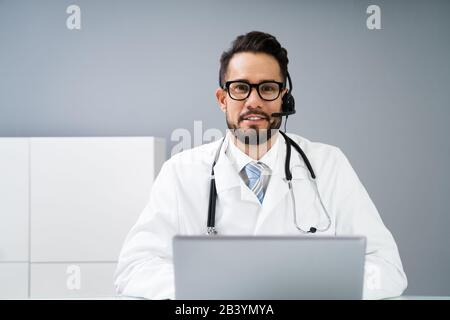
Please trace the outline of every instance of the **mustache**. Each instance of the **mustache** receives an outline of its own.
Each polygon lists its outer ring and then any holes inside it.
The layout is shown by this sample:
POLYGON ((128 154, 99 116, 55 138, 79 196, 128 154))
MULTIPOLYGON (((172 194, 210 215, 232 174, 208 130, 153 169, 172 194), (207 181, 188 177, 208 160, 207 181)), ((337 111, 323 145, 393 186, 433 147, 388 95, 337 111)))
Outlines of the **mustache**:
POLYGON ((250 115, 257 115, 266 120, 269 120, 270 118, 271 117, 267 114, 261 111, 256 111, 257 110, 253 111, 249 111, 239 116, 238 123, 239 123, 244 120, 244 119, 250 115))

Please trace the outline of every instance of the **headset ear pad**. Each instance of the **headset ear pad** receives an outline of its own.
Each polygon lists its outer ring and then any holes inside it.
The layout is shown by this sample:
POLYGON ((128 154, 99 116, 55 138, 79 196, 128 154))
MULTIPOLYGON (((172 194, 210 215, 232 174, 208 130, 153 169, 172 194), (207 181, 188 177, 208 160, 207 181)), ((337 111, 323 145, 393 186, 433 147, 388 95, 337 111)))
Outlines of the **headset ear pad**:
POLYGON ((285 112, 294 112, 295 114, 295 102, 294 98, 289 91, 283 96, 282 101, 282 111, 285 112))

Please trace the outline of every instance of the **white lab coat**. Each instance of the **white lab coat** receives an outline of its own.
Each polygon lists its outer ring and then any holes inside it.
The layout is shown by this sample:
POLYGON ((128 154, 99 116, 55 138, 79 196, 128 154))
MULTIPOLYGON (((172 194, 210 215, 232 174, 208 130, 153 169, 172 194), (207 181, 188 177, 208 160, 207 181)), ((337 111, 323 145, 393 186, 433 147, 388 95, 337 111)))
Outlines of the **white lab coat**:
MULTIPOLYGON (((120 255, 115 277, 115 286, 118 294, 156 299, 174 298, 174 276, 172 258, 172 236, 177 235, 200 235, 206 232, 211 164, 221 141, 217 141, 176 154, 165 162, 152 188, 149 202, 128 235, 120 255)), ((384 225, 371 199, 345 156, 338 148, 325 144, 312 142, 302 137, 290 134, 306 153, 316 173, 318 186, 323 202, 331 217, 332 224, 327 232, 307 235, 314 237, 324 235, 364 235, 367 240, 365 276, 363 295, 364 299, 376 299, 401 295, 408 284, 395 242, 390 232, 384 225)), ((227 138, 215 168, 217 191, 216 227, 221 235, 301 235, 293 224, 292 203, 284 177, 284 163, 286 146, 283 137, 279 136, 282 141, 262 206, 255 195, 244 183, 225 152, 227 138)), ((328 222, 317 199, 313 183, 309 179, 309 172, 297 152, 292 148, 291 167, 298 214, 298 224, 305 230, 312 226, 323 227, 328 222)))

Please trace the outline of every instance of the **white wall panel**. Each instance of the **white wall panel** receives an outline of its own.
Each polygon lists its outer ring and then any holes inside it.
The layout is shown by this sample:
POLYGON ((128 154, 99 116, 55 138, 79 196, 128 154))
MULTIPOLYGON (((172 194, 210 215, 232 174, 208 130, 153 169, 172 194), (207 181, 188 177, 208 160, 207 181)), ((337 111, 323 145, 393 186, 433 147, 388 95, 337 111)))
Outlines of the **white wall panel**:
POLYGON ((91 262, 116 260, 126 235, 146 204, 153 181, 165 155, 163 140, 150 137, 128 138, 32 138, 30 146, 31 162, 31 262, 63 262, 74 261, 91 262))
POLYGON ((28 235, 29 217, 29 162, 28 139, 24 138, 0 138, 0 262, 5 261, 14 261, 19 262, 28 260, 28 252, 29 239, 28 235))

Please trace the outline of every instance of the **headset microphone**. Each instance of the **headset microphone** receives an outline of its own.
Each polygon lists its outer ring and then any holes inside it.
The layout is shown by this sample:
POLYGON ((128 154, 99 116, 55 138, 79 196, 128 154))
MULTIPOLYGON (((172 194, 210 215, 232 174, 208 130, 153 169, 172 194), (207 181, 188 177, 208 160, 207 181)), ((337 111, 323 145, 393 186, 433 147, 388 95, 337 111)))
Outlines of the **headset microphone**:
POLYGON ((284 112, 272 113, 271 116, 274 117, 279 117, 288 116, 296 113, 295 110, 294 111, 288 112, 284 112))
POLYGON ((287 73, 287 81, 289 85, 289 89, 282 98, 282 101, 281 112, 273 113, 270 115, 273 117, 277 117, 288 116, 296 113, 295 106, 295 101, 293 96, 292 95, 292 90, 293 88, 291 79, 289 73, 287 73))

